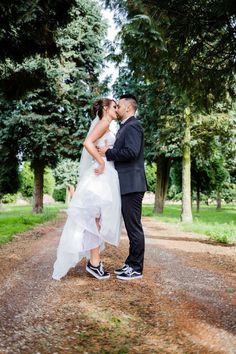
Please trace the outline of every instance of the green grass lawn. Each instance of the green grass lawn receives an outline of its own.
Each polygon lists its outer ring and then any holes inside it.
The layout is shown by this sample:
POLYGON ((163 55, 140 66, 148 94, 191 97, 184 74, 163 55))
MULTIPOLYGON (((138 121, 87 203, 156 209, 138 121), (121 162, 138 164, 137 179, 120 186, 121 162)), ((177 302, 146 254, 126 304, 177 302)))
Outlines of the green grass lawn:
POLYGON ((236 240, 236 205, 227 205, 223 206, 221 210, 217 211, 215 206, 202 206, 198 214, 193 208, 193 223, 189 224, 180 224, 181 205, 169 205, 167 204, 164 210, 164 214, 153 214, 153 205, 143 205, 143 216, 151 216, 158 220, 172 223, 179 224, 183 231, 188 231, 201 234, 205 234, 211 238, 223 243, 228 243, 236 240))
POLYGON ((52 219, 55 218, 58 213, 62 207, 62 204, 56 204, 58 205, 46 206, 45 205, 43 214, 32 214, 32 206, 12 206, 6 205, 1 209, 0 214, 0 245, 5 243, 11 240, 15 234, 26 231, 32 228, 35 224, 39 224, 52 219))
MULTIPOLYGON (((169 205, 167 204, 162 215, 153 214, 153 205, 143 205, 143 215, 153 217, 158 220, 172 223, 180 225, 182 230, 206 235, 220 242, 227 243, 236 240, 236 206, 229 205, 222 207, 222 210, 218 211, 216 210, 215 206, 202 206, 199 213, 193 210, 193 218, 194 220, 192 224, 181 224, 180 219, 181 205, 169 205)), ((59 204, 51 206, 45 206, 43 214, 33 215, 31 206, 4 206, 0 213, 0 244, 3 244, 11 240, 15 234, 26 231, 32 228, 35 224, 39 224, 49 220, 55 218, 60 210, 65 205, 59 204)))

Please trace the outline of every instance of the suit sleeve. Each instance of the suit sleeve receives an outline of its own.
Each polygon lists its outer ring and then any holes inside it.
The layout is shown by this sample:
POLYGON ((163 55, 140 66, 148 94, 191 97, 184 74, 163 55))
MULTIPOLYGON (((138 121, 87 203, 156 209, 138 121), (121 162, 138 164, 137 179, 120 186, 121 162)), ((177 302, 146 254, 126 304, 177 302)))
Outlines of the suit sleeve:
POLYGON ((138 126, 131 125, 126 128, 124 141, 124 145, 123 147, 119 149, 115 148, 109 149, 106 152, 106 157, 108 161, 130 161, 136 159, 139 155, 142 144, 143 136, 142 128, 138 126))

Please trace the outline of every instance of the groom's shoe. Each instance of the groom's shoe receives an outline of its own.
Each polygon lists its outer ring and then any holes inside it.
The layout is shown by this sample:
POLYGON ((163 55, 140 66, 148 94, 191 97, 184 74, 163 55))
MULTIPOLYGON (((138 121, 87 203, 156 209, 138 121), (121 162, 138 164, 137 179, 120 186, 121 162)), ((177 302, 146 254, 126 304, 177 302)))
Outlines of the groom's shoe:
POLYGON ((129 268, 124 271, 124 272, 119 275, 117 275, 117 279, 124 280, 130 280, 139 279, 143 277, 142 273, 134 270, 132 267, 127 267, 129 268))
POLYGON ((128 265, 124 263, 124 265, 122 267, 115 270, 114 271, 115 274, 118 275, 119 275, 125 272, 129 267, 128 265))
POLYGON ((86 267, 86 271, 88 272, 96 278, 100 280, 104 279, 108 279, 110 276, 110 274, 104 270, 104 268, 101 262, 100 262, 99 266, 96 267, 91 264, 89 260, 86 267))

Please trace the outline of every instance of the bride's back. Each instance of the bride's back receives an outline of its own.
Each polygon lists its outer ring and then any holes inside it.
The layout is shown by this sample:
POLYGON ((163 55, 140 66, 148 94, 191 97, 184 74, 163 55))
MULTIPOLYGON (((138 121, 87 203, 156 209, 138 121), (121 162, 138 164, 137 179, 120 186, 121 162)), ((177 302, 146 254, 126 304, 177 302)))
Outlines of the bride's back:
POLYGON ((114 144, 115 140, 115 134, 110 131, 107 132, 100 138, 96 141, 95 145, 99 147, 108 146, 110 148, 112 148, 114 144))

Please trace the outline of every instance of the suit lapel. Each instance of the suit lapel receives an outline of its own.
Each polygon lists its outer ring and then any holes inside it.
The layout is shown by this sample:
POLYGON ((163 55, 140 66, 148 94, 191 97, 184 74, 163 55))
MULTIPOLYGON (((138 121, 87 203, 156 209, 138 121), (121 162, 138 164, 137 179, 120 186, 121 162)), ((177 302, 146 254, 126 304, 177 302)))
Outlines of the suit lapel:
POLYGON ((123 124, 121 124, 121 127, 123 127, 132 121, 134 121, 136 118, 133 116, 132 116, 123 124))
POLYGON ((133 116, 131 117, 123 124, 121 124, 120 128, 117 133, 116 135, 116 139, 119 138, 121 132, 126 125, 135 119, 137 119, 133 116))

